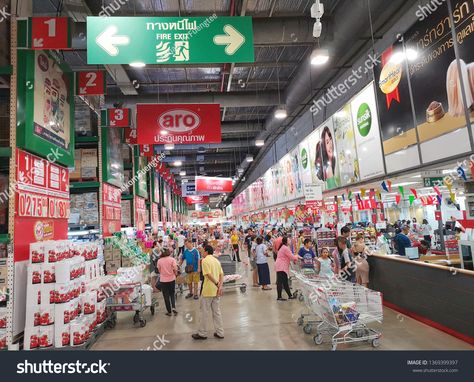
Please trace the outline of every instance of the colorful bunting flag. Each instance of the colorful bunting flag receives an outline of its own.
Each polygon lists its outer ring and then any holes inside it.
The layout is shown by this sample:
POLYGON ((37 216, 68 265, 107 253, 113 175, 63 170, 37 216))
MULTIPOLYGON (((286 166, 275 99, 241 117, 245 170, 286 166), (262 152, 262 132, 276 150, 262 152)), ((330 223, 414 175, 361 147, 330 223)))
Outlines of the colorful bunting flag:
POLYGON ((396 199, 396 203, 399 204, 400 204, 401 199, 401 195, 399 194, 398 193, 395 197, 396 199))
POLYGON ((460 177, 465 181, 467 181, 467 178, 464 170, 462 166, 458 167, 457 172, 459 177, 460 177))
POLYGON ((388 190, 390 192, 392 192, 392 183, 389 179, 387 182, 388 190))
POLYGON ((441 205, 442 201, 442 196, 440 195, 435 196, 437 197, 438 204, 441 205))
POLYGON ((360 189, 360 194, 362 198, 365 198, 366 192, 367 191, 363 188, 360 189))
POLYGON ((411 207, 415 199, 415 196, 413 195, 409 195, 409 202, 411 207))
POLYGON ((385 181, 384 180, 381 184, 381 188, 382 187, 384 191, 389 192, 388 186, 387 185, 385 181))
POLYGON ((415 199, 417 199, 418 198, 417 193, 417 191, 413 188, 410 189, 410 190, 413 194, 415 199))
POLYGON ((399 191, 403 198, 404 197, 405 197, 404 189, 403 186, 399 186, 398 189, 399 187, 399 191))
POLYGON ((433 189, 439 197, 441 197, 441 193, 439 188, 438 186, 434 186, 433 189))
POLYGON ((352 197, 353 195, 351 191, 349 191, 348 195, 348 199, 351 200, 352 200, 352 197))

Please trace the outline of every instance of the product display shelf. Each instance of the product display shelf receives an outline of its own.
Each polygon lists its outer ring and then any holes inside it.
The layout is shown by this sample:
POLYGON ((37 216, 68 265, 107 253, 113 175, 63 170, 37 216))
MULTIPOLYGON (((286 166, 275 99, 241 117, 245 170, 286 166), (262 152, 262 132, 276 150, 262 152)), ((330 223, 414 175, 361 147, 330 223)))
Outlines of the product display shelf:
POLYGON ((334 250, 336 247, 336 243, 337 233, 335 230, 327 231, 322 231, 318 230, 316 233, 316 242, 317 248, 319 255, 321 252, 322 248, 328 248, 330 252, 334 250))
POLYGON ((96 181, 84 181, 82 182, 70 182, 70 186, 71 190, 76 189, 98 189, 100 186, 100 182, 96 181))
POLYGON ((372 237, 369 231, 362 229, 353 229, 352 231, 351 229, 351 234, 350 239, 352 244, 354 244, 356 240, 357 235, 359 234, 363 234, 364 236, 364 241, 366 245, 370 245, 371 246, 376 245, 376 238, 372 237))
POLYGON ((75 141, 77 145, 76 146, 79 144, 94 143, 98 143, 99 141, 99 137, 97 136, 76 136, 75 141))

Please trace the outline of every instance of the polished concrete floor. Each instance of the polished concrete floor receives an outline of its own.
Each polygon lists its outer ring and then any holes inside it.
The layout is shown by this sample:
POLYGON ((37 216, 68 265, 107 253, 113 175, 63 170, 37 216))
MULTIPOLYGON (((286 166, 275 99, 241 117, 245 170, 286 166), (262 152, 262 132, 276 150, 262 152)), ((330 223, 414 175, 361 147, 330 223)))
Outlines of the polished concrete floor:
MULTIPOLYGON (((148 323, 143 329, 132 324, 133 313, 120 313, 116 327, 112 330, 107 330, 92 348, 94 350, 331 350, 331 345, 327 338, 322 345, 317 346, 313 341, 313 335, 306 335, 296 322, 301 313, 305 311, 304 304, 296 300, 277 303, 275 285, 272 291, 263 291, 258 288, 252 288, 248 265, 240 264, 241 271, 248 286, 246 294, 237 289, 227 290, 220 302, 224 320, 225 339, 219 340, 211 336, 206 341, 196 341, 191 338, 191 334, 197 331, 199 316, 199 301, 187 300, 182 296, 178 297, 177 306, 179 313, 177 317, 169 317, 164 314, 162 297, 158 293, 159 308, 153 317, 148 310, 144 315, 148 323)), ((389 309, 384 309, 384 323, 371 326, 383 333, 379 347, 375 349, 368 343, 347 344, 338 346, 338 350, 473 350, 472 346, 451 336, 389 309)), ((275 277, 272 273, 272 283, 275 277)))

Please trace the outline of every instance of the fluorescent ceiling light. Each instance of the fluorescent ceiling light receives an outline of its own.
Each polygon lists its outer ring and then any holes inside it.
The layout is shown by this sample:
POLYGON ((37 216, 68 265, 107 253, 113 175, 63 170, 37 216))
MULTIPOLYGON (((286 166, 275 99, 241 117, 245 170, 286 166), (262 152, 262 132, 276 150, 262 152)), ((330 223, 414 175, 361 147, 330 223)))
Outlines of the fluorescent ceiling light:
POLYGON ((246 159, 246 161, 250 163, 253 162, 254 159, 252 155, 247 155, 245 159, 246 159))
POLYGON ((393 184, 392 187, 408 186, 411 185, 420 184, 420 182, 403 182, 401 183, 393 184))
POLYGON ((265 141, 261 139, 257 139, 255 142, 255 144, 257 147, 261 147, 264 146, 265 142, 265 141))
POLYGON ((403 62, 405 57, 404 53, 401 51, 399 51, 395 53, 390 57, 390 63, 395 64, 399 64, 403 62))
POLYGON ((182 179, 182 183, 188 183, 188 179, 182 179))
POLYGON ((142 62, 133 62, 128 65, 135 68, 142 68, 146 66, 146 64, 142 62))
POLYGON ((186 176, 186 171, 180 171, 179 174, 181 176, 186 176))
POLYGON ((417 59, 418 57, 418 53, 415 49, 409 48, 407 49, 406 50, 406 56, 408 60, 409 61, 413 61, 417 59))
POLYGON ((280 105, 275 111, 274 115, 276 119, 280 119, 281 120, 287 118, 288 114, 287 110, 286 109, 285 105, 280 105))
POLYGON ((178 167, 182 166, 182 161, 178 160, 179 161, 176 161, 172 164, 176 167, 178 167))
POLYGON ((165 144, 164 147, 165 150, 173 150, 175 147, 175 145, 171 143, 172 144, 165 144))
POLYGON ((411 179, 421 178, 422 177, 421 174, 420 175, 416 175, 411 177, 411 179))
POLYGON ((329 53, 327 49, 320 49, 318 48, 313 51, 311 55, 311 64, 315 66, 323 65, 328 62, 329 58, 329 53))

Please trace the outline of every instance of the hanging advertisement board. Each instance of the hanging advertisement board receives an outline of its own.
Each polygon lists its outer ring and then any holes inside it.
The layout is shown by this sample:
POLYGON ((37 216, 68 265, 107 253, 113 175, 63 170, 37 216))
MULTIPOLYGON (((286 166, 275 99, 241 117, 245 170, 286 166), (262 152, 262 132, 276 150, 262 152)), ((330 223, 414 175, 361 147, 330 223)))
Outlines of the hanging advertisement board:
POLYGON ((160 222, 159 215, 159 210, 158 203, 151 202, 151 224, 154 235, 155 234, 158 232, 159 222, 160 222))
POLYGON ((118 129, 111 129, 106 127, 102 127, 102 157, 103 155, 102 164, 102 173, 103 181, 111 184, 117 187, 121 188, 124 184, 123 152, 122 149, 122 131, 118 129))
POLYGON ((371 83, 351 101, 352 118, 354 122, 355 139, 357 147, 357 151, 360 174, 360 180, 366 180, 384 174, 383 156, 380 138, 380 131, 378 119, 376 102, 373 83, 371 83))
POLYGON ((360 180, 359 165, 356 147, 350 104, 348 104, 334 114, 333 119, 337 153, 336 157, 339 163, 340 176, 341 180, 341 186, 344 186, 356 183, 360 180))
POLYGON ((135 219, 134 226, 139 230, 143 231, 145 228, 145 226, 147 218, 147 211, 145 199, 139 196, 134 196, 134 201, 135 219))
POLYGON ((121 223, 122 219, 121 214, 122 210, 121 197, 121 189, 106 183, 102 184, 103 220, 102 224, 103 226, 103 236, 105 237, 112 236, 116 232, 120 232, 121 228, 121 223))
POLYGON ((232 178, 224 178, 212 177, 196 176, 195 178, 196 192, 219 193, 230 193, 233 189, 232 178))
POLYGON ((17 134, 17 146, 21 148, 63 165, 70 167, 74 167, 74 76, 65 63, 61 62, 58 56, 41 51, 33 51, 19 50, 18 55, 18 104, 17 119, 18 123, 17 134))
POLYGON ((139 144, 190 144, 213 143, 221 143, 221 127, 220 106, 217 104, 137 104, 137 140, 139 144))

